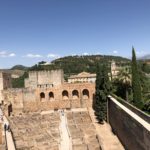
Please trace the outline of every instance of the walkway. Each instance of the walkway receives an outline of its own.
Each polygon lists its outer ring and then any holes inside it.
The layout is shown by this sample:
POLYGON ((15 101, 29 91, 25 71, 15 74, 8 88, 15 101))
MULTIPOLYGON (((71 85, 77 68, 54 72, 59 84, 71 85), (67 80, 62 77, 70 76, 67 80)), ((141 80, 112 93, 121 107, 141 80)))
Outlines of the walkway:
POLYGON ((61 138, 61 142, 60 147, 61 145, 61 150, 72 150, 71 139, 70 140, 69 135, 67 127, 67 123, 65 113, 60 111, 60 116, 61 120, 60 125, 61 138))
POLYGON ((109 124, 107 123, 105 123, 102 125, 98 123, 96 117, 94 113, 94 110, 91 108, 89 108, 89 112, 93 122, 96 128, 98 136, 99 136, 99 140, 101 145, 102 150, 124 150, 124 149, 121 143, 117 137, 118 136, 114 135, 109 124))
MULTIPOLYGON (((3 134, 6 134, 6 138, 7 142, 6 140, 7 144, 8 150, 15 150, 15 146, 14 143, 11 132, 10 133, 7 129, 6 132, 3 134)), ((5 123, 8 127, 9 123, 6 117, 4 116, 3 115, 1 108, 0 109, 0 119, 3 118, 3 122, 2 120, 3 124, 3 129, 4 127, 5 123)))

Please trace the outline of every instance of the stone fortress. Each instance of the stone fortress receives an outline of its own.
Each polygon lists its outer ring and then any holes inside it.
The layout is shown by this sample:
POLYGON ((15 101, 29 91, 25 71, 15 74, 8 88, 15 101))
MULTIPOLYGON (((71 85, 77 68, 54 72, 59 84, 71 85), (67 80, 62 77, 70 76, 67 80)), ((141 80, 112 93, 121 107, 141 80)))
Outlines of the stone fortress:
MULTIPOLYGON (((38 111, 59 109, 84 108, 90 106, 92 106, 95 90, 95 82, 89 82, 87 79, 87 82, 77 82, 69 83, 64 81, 64 75, 63 70, 54 70, 50 71, 33 71, 29 72, 29 78, 25 79, 25 88, 20 89, 8 88, 4 88, 1 92, 1 101, 6 105, 8 105, 8 115, 17 113, 38 111)), ((91 78, 90 74, 86 73, 86 79, 91 78)), ((4 75, 3 80, 5 84, 7 80, 7 79, 4 75)), ((11 87, 10 83, 8 87, 11 87)))
MULTIPOLYGON (((64 79, 64 75, 63 70, 53 70, 51 71, 33 71, 29 72, 29 77, 25 81, 25 87, 16 89, 11 87, 11 78, 10 74, 0 72, 0 99, 4 116, 3 114, 2 124, 0 121, 0 150, 8 149, 9 150, 122 150, 126 149, 133 150, 133 149, 140 150, 150 150, 149 140, 150 142, 150 117, 126 102, 119 103, 119 102, 110 96, 108 97, 107 110, 107 123, 101 125, 98 123, 92 108, 94 101, 95 86, 96 74, 91 74, 84 72, 69 77, 67 83, 64 79), (4 124, 9 124, 11 131, 4 131, 4 124), (112 130, 113 130, 116 135, 113 134, 112 130)), ((116 78, 118 72, 116 69, 115 63, 112 63, 112 67, 111 71, 112 77, 116 78)))

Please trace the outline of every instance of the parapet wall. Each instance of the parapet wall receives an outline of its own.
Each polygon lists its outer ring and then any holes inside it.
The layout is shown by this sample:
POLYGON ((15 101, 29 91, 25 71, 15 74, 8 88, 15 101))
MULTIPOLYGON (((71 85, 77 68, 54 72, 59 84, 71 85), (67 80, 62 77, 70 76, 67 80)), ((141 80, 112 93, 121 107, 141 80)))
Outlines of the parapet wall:
POLYGON ((135 113, 143 119, 147 121, 149 124, 150 122, 150 116, 145 113, 142 111, 138 109, 134 106, 127 102, 122 100, 119 101, 126 107, 135 113))
POLYGON ((2 123, 0 121, 0 145, 2 145, 2 123))
POLYGON ((108 121, 110 124, 114 133, 116 134, 124 146, 127 150, 149 150, 150 148, 150 125, 147 121, 143 119, 131 110, 126 107, 119 102, 115 99, 111 97, 109 97, 108 100, 108 121))

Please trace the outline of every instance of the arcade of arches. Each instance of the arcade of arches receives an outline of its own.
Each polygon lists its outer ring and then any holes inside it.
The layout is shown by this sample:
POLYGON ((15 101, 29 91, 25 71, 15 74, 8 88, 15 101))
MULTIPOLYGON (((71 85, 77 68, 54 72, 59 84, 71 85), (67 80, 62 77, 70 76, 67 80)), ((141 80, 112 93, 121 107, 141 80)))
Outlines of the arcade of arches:
POLYGON ((40 110, 44 111, 48 110, 61 109, 80 108, 90 107, 93 105, 93 101, 95 90, 95 83, 65 83, 63 84, 58 86, 50 87, 39 87, 35 89, 29 88, 28 88, 21 90, 16 89, 3 92, 4 98, 10 97, 9 98, 9 100, 12 105, 12 107, 13 113, 28 112, 40 111, 40 110))
MULTIPOLYGON (((75 99, 79 99, 80 98, 85 99, 89 99, 89 90, 88 89, 84 89, 82 92, 82 93, 79 97, 79 91, 78 90, 74 90, 70 93, 72 93, 70 98, 69 95, 70 95, 69 92, 67 90, 63 90, 62 93, 62 100, 75 99)), ((54 93, 53 92, 49 92, 49 99, 47 100, 55 100, 54 95, 54 93)), ((45 94, 46 95, 44 92, 41 92, 40 95, 40 100, 45 100, 46 98, 45 94)))

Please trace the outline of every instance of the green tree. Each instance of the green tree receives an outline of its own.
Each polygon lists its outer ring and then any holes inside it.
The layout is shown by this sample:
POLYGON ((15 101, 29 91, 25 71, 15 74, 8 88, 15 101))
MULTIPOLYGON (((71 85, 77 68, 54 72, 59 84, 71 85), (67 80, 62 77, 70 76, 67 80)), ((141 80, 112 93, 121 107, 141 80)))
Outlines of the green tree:
POLYGON ((139 72, 137 63, 136 58, 136 56, 134 48, 132 48, 132 84, 133 98, 133 103, 136 107, 141 108, 142 108, 142 101, 141 90, 141 86, 139 72))
POLYGON ((107 112, 107 97, 110 91, 110 83, 108 75, 108 73, 106 65, 101 65, 103 66, 98 65, 97 69, 96 80, 96 91, 95 95, 96 99, 95 104, 95 113, 100 123, 103 123, 104 120, 106 120, 107 114, 106 116, 107 112))
POLYGON ((126 101, 129 101, 128 97, 129 93, 128 95, 129 91, 130 86, 131 88, 131 77, 130 68, 128 67, 124 67, 126 68, 122 68, 119 73, 118 75, 118 79, 121 83, 123 88, 124 86, 125 90, 125 95, 126 101))

